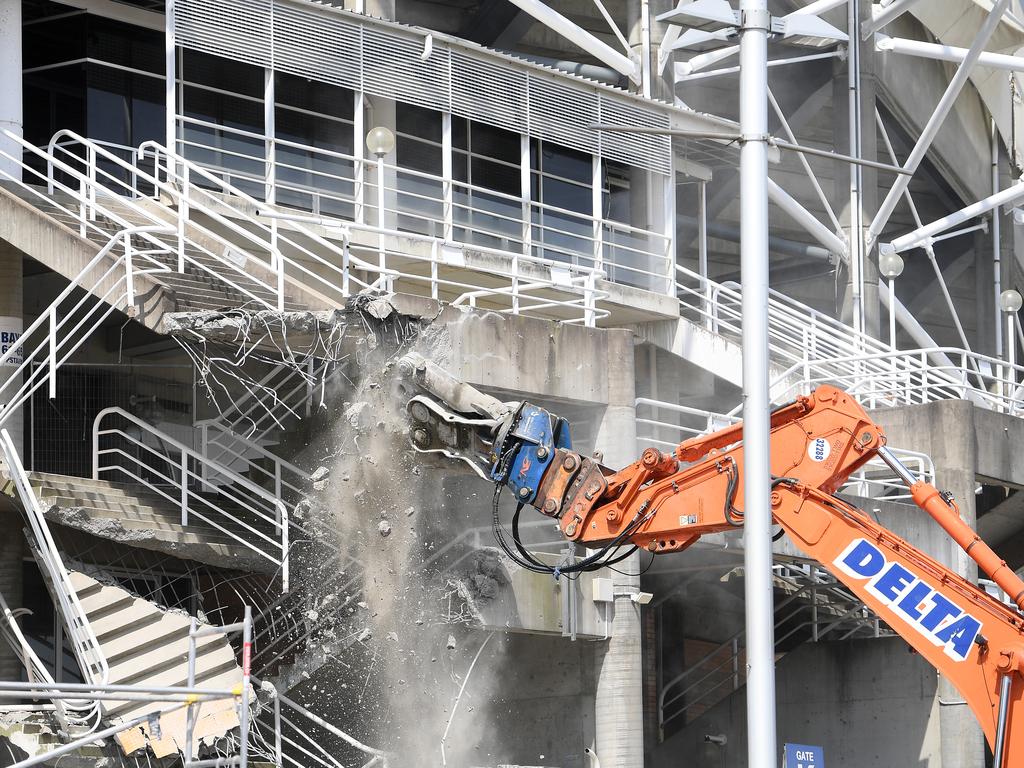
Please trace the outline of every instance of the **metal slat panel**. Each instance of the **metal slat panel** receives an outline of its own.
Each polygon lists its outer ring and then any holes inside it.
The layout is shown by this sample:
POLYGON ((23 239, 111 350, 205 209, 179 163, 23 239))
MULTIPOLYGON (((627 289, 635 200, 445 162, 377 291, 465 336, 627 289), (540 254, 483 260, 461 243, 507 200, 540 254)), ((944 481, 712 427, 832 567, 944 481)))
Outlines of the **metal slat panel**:
POLYGON ((174 10, 175 36, 177 44, 212 54, 263 67, 270 67, 271 37, 270 17, 273 0, 178 0, 174 10))
POLYGON ((363 29, 363 86, 365 91, 370 94, 383 96, 424 107, 445 111, 449 109, 448 61, 449 51, 443 47, 435 47, 428 58, 424 59, 424 37, 410 38, 368 26, 363 29))
POLYGON ((546 140, 560 145, 662 173, 670 172, 671 138, 640 134, 598 134, 588 126, 600 122, 665 128, 670 118, 662 109, 650 108, 605 88, 469 48, 435 40, 430 55, 424 58, 425 35, 351 15, 337 14, 316 5, 286 0, 177 0, 174 27, 178 44, 208 53, 321 81, 437 110, 450 110, 456 115, 546 140))
MULTIPOLYGON (((671 137, 666 135, 603 132, 601 138, 601 153, 603 157, 637 167, 642 167, 664 174, 670 173, 671 137)), ((666 129, 670 126, 668 116, 625 100, 620 100, 602 93, 600 101, 600 123, 607 124, 666 129)))
POLYGON ((598 147, 598 134, 588 127, 599 119, 596 92, 571 86, 531 73, 529 77, 529 95, 528 128, 532 135, 573 149, 596 154, 598 147))
POLYGON ((286 4, 276 3, 274 13, 274 58, 273 65, 276 70, 352 89, 358 89, 361 83, 360 68, 362 57, 360 43, 361 31, 358 25, 332 14, 315 14, 286 4))
POLYGON ((468 118, 518 133, 526 132, 528 109, 528 79, 525 72, 482 59, 475 58, 458 51, 451 51, 451 64, 452 112, 458 116, 468 118))

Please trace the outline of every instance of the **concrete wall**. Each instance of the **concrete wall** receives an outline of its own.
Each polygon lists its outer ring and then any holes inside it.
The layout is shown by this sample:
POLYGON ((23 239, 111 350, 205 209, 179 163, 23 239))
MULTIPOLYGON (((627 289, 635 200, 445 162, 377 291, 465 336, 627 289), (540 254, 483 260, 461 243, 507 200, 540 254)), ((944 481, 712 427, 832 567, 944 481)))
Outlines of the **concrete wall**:
MULTIPOLYGON (((938 702, 936 696, 936 672, 898 638, 803 645, 777 663, 777 738, 780 750, 785 742, 823 745, 828 768, 907 768, 939 765, 938 702)), ((649 765, 653 768, 743 768, 747 765, 744 688, 712 709, 657 748, 649 765), (705 734, 725 734, 728 742, 723 748, 704 742, 705 734)))

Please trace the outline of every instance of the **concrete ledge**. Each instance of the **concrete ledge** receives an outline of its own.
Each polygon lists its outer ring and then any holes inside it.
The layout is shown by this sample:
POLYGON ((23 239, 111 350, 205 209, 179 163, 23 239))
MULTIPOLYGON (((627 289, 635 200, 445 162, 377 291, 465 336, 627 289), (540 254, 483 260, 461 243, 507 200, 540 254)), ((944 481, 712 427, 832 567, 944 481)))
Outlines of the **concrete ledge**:
MULTIPOLYGON (((75 279, 96 255, 101 248, 97 244, 52 218, 0 185, 0 238, 26 255, 70 280, 75 279)), ((165 315, 175 310, 175 302, 170 292, 144 275, 135 275, 135 319, 156 332, 163 332, 163 322, 165 315)), ((98 283, 93 291, 94 295, 102 295, 113 286, 117 277, 112 276, 98 283)), ((97 280, 109 265, 100 265, 95 270, 97 280)))

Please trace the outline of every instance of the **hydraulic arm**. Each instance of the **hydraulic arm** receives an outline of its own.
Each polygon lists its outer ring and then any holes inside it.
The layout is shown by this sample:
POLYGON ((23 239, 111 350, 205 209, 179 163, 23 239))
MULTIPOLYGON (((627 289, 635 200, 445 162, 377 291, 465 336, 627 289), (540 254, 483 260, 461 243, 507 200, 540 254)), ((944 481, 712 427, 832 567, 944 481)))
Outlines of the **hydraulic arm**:
MULTIPOLYGON (((851 396, 832 386, 825 386, 774 411, 771 418, 771 504, 774 520, 803 552, 826 567, 956 686, 981 723, 999 766, 1024 766, 1024 616, 1024 583, 963 521, 953 497, 916 478, 885 448, 885 435, 851 396), (851 474, 874 457, 880 457, 906 482, 914 499, 978 564, 1017 605, 1006 605, 911 545, 835 495, 851 474)), ((742 423, 679 444, 671 454, 648 447, 637 461, 617 472, 572 449, 567 421, 530 403, 503 403, 453 379, 436 366, 414 355, 401 361, 407 379, 421 390, 409 400, 412 443, 420 451, 437 451, 468 462, 480 476, 495 483, 495 536, 510 557, 529 570, 565 572, 594 569, 619 561, 639 548, 655 553, 683 551, 704 535, 743 526, 743 464, 742 423), (518 518, 527 505, 556 520, 565 537, 597 553, 557 569, 534 558, 518 540, 518 518), (507 487, 517 500, 510 544, 497 521, 497 495, 507 487)))

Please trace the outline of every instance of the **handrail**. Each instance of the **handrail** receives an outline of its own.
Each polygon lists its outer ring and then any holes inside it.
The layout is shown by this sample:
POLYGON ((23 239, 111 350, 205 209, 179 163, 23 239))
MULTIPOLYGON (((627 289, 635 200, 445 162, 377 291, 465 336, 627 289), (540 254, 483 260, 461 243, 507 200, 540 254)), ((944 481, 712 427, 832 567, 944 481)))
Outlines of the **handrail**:
MULTIPOLYGON (((40 682, 54 685, 55 680, 27 640, 17 622, 17 618, 22 615, 32 615, 32 611, 26 608, 11 610, 5 599, 0 594, 0 612, 4 620, 0 624, 0 631, 12 652, 19 657, 26 672, 28 682, 40 682)), ((77 726, 88 725, 88 718, 96 716, 97 712, 93 703, 78 703, 69 700, 55 699, 53 703, 55 714, 62 728, 67 732, 72 723, 77 726)))
POLYGON ((200 496, 191 490, 192 481, 208 488, 213 487, 203 483, 202 475, 191 469, 192 465, 200 466, 211 463, 205 456, 121 408, 109 407, 100 411, 93 420, 92 441, 93 479, 99 480, 102 472, 119 471, 180 506, 182 525, 186 526, 192 514, 280 567, 283 591, 288 591, 289 569, 289 509, 278 497, 226 467, 217 464, 212 467, 213 471, 229 479, 234 487, 242 488, 273 511, 273 517, 245 500, 223 489, 215 489, 215 493, 274 527, 280 537, 280 541, 273 539, 229 511, 200 496), (124 419, 162 444, 175 450, 178 455, 177 461, 154 451, 139 440, 117 429, 101 429, 102 420, 111 414, 124 419), (138 448, 144 449, 178 473, 177 477, 159 470, 120 449, 100 449, 100 438, 105 435, 119 435, 138 448), (260 548, 252 538, 241 536, 210 517, 212 515, 279 547, 281 555, 275 556, 260 548), (135 473, 119 464, 101 465, 100 456, 112 453, 121 456, 137 464, 139 468, 135 473), (153 473, 177 491, 177 498, 173 498, 144 477, 144 473, 153 473), (189 503, 194 500, 203 502, 211 514, 201 513, 189 503))
MULTIPOLYGON (((276 739, 282 736, 282 721, 301 734, 310 742, 311 747, 321 751, 324 757, 332 760, 337 768, 341 768, 330 753, 323 750, 322 746, 304 733, 280 711, 282 704, 315 725, 327 731, 358 751, 370 757, 369 761, 362 766, 366 768, 379 764, 384 768, 389 768, 389 755, 384 751, 365 744, 281 693, 268 681, 261 681, 253 675, 250 679, 263 691, 269 694, 273 702, 274 729, 276 739)), ((275 746, 276 762, 279 768, 285 768, 280 740, 275 746)), ((304 748, 292 741, 291 745, 308 754, 304 748)), ((326 766, 329 764, 314 756, 315 760, 326 766)), ((295 766, 303 765, 292 760, 295 766)))
MULTIPOLYGON (((109 666, 78 597, 51 533, 38 499, 33 491, 17 450, 7 429, 0 429, 0 449, 3 453, 7 469, 19 495, 25 516, 35 541, 40 568, 44 571, 70 637, 72 647, 82 672, 91 684, 107 685, 109 681, 109 666)), ((99 726, 103 706, 96 700, 87 710, 95 720, 90 730, 99 726)))
MULTIPOLYGON (((723 685, 731 680, 735 689, 739 687, 741 649, 739 643, 747 632, 742 628, 681 672, 660 686, 658 697, 659 729, 663 731, 666 724, 680 716, 723 685), (728 664, 733 668, 730 674, 694 699, 684 703, 668 715, 667 709, 728 664), (673 692, 687 679, 702 672, 702 676, 686 685, 681 691, 673 692), (717 662, 709 670, 705 670, 706 665, 725 653, 730 654, 717 662)), ((839 582, 820 580, 817 568, 812 567, 810 574, 800 573, 811 579, 810 583, 800 584, 791 573, 787 576, 780 572, 788 569, 784 566, 775 566, 777 579, 796 588, 776 605, 774 611, 776 629, 797 617, 802 611, 811 610, 813 616, 776 639, 776 645, 802 629, 810 626, 814 631, 813 640, 817 641, 837 627, 852 619, 856 625, 847 635, 869 626, 877 637, 879 630, 876 617, 855 615, 867 607, 854 597, 854 606, 823 621, 817 613, 830 607, 826 595, 834 595, 840 603, 852 601, 839 582), (810 605, 798 602, 794 610, 778 619, 779 611, 804 597, 810 591, 810 605), (824 622, 825 628, 820 631, 816 628, 824 622)))
MULTIPOLYGON (((138 224, 100 202, 101 198, 112 201, 141 221, 157 226, 175 225, 175 239, 173 245, 160 240, 154 233, 145 233, 144 238, 161 250, 169 250, 178 256, 177 272, 184 272, 186 263, 200 272, 208 274, 250 300, 272 309, 281 307, 283 303, 279 279, 273 284, 266 283, 228 258, 209 249, 188 235, 189 228, 201 231, 204 236, 228 251, 238 247, 215 232, 201 227, 194 222, 187 222, 181 212, 164 207, 161 212, 170 217, 170 222, 134 202, 146 196, 100 167, 96 159, 102 158, 127 173, 136 185, 140 179, 152 186, 157 199, 160 193, 173 197, 177 191, 169 184, 161 183, 153 176, 70 130, 59 131, 51 140, 52 150, 60 149, 87 167, 87 174, 8 131, 2 130, 8 138, 47 163, 49 175, 46 179, 49 191, 58 187, 78 202, 78 212, 72 214, 79 220, 80 234, 84 237, 87 231, 107 233, 95 223, 100 215, 124 229, 138 224), (86 151, 86 159, 75 156, 60 138, 68 138, 79 142, 86 151), (278 299, 271 303, 241 283, 247 281, 278 299), (78 188, 74 189, 57 181, 55 169, 77 181, 78 188), (99 181, 100 174, 129 195, 119 194, 99 181), (212 269, 204 259, 214 262, 219 269, 212 269), (200 253, 204 258, 196 258, 192 251, 200 253)), ((15 159, 24 168, 34 174, 39 172, 15 159)))
MULTIPOLYGON (((858 388, 873 403, 879 403, 888 392, 890 404, 901 404, 959 397, 996 410, 1016 414, 1024 409, 1020 404, 1024 367, 968 350, 952 347, 894 350, 882 342, 800 302, 772 290, 769 300, 769 334, 772 354, 790 361, 790 367, 772 383, 773 396, 778 399, 798 388, 806 388, 812 382, 830 382, 858 388), (785 391, 779 391, 779 384, 788 383, 785 391), (798 381, 786 382, 796 376, 798 381)), ((697 289, 677 282, 682 306, 704 317, 710 331, 740 333, 742 321, 741 294, 735 282, 718 283, 677 264, 675 273, 682 279, 697 282, 697 289)))

